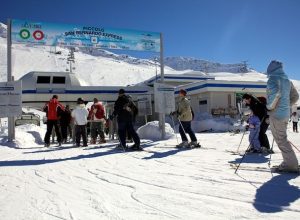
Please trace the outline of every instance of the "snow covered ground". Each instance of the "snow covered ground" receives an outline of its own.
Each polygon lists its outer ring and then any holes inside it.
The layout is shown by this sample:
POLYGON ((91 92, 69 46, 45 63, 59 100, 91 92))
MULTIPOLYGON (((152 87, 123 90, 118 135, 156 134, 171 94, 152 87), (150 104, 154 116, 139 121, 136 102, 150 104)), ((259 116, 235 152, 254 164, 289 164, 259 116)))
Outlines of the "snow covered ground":
MULTIPOLYGON (((77 148, 68 143, 60 147, 52 146, 48 148, 43 148, 43 139, 45 132, 45 126, 25 125, 17 127, 16 134, 16 143, 7 145, 6 138, 7 130, 3 122, 3 128, 0 132, 0 220, 68 219, 72 220, 115 219, 291 219, 298 219, 300 211, 300 176, 284 174, 286 175, 271 174, 268 170, 269 155, 247 155, 239 171, 235 174, 228 162, 238 162, 242 156, 232 155, 229 151, 236 151, 242 137, 243 133, 236 134, 227 132, 205 133, 197 133, 196 135, 203 147, 199 149, 187 150, 180 150, 173 147, 177 144, 176 137, 172 133, 172 129, 168 129, 170 139, 161 141, 142 140, 145 151, 139 152, 125 152, 115 149, 115 141, 111 141, 101 146, 97 145, 91 145, 86 148, 77 148), (267 169, 258 171, 251 169, 257 167, 262 167, 267 169)), ((300 148, 300 133, 292 133, 290 126, 288 134, 290 141, 300 148)), ((276 153, 272 155, 271 166, 281 163, 281 156, 276 144, 274 148, 276 153)), ((144 132, 148 133, 150 138, 155 139, 157 127, 153 124, 144 128, 144 132)), ((244 151, 248 145, 248 133, 245 134, 239 151, 244 151)), ((273 140, 270 131, 268 131, 269 141, 273 140)), ((300 161, 299 152, 296 154, 300 161)))
MULTIPOLYGON (((273 174, 268 171, 269 155, 247 155, 236 175, 228 162, 238 162, 241 157, 227 152, 236 150, 244 133, 235 134, 224 131, 235 130, 233 122, 227 118, 213 119, 207 115, 204 118, 196 114, 193 126, 197 137, 203 147, 199 149, 181 150, 174 148, 180 138, 178 133, 176 138, 171 125, 167 127, 167 140, 160 140, 157 123, 153 121, 139 130, 145 152, 124 152, 115 149, 116 141, 110 141, 103 145, 91 145, 86 148, 77 148, 70 144, 66 144, 61 147, 52 146, 48 148, 43 148, 43 140, 46 126, 23 125, 16 128, 16 142, 7 144, 7 121, 1 118, 0 138, 0 220, 49 220, 62 219, 71 220, 116 219, 266 219, 298 219, 300 212, 300 178, 294 175, 283 175, 273 174), (213 129, 214 132, 199 133, 213 129), (261 167, 260 171, 253 170, 257 167, 261 167)), ((124 85, 136 83, 146 80, 155 75, 156 67, 153 61, 120 56, 99 51, 95 54, 88 54, 83 51, 75 52, 76 75, 87 85, 124 85)), ((65 71, 68 51, 62 48, 57 48, 62 54, 49 53, 49 47, 31 47, 24 45, 13 45, 13 74, 17 80, 29 71, 65 71)), ((266 81, 266 75, 252 71, 248 73, 216 72, 207 74, 222 80, 266 81)), ((0 24, 0 82, 6 81, 6 43, 5 34, 6 27, 0 24)), ((300 133, 292 133, 290 126, 288 134, 291 141, 300 149, 300 133)), ((281 161, 281 155, 276 145, 275 152, 272 156, 271 165, 278 165, 281 161)), ((240 147, 242 153, 248 146, 248 133, 246 133, 240 147)), ((165 73, 184 73, 166 67, 165 73)), ((293 81, 298 90, 300 90, 300 81, 293 81)), ((268 131, 270 143, 273 139, 271 133, 268 131)), ((44 113, 33 111, 42 117, 44 113)), ((299 152, 296 150, 298 159, 300 160, 299 152)))

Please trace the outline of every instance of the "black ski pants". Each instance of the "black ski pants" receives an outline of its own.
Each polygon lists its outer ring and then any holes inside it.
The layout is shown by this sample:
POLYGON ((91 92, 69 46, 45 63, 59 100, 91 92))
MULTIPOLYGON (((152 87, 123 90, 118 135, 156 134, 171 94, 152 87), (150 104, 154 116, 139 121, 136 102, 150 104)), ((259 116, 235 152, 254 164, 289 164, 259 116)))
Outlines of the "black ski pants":
POLYGON ((270 146, 268 138, 266 134, 266 132, 269 126, 269 124, 267 124, 265 120, 267 119, 264 119, 261 123, 260 127, 259 138, 260 144, 268 149, 270 149, 270 146))
POLYGON ((47 120, 47 130, 44 138, 44 142, 47 144, 50 144, 50 137, 52 133, 53 126, 54 126, 56 135, 57 136, 57 140, 60 144, 62 140, 61 138, 61 134, 60 131, 58 124, 58 120, 47 120))
POLYGON ((197 141, 197 139, 194 132, 193 131, 191 127, 191 121, 181 121, 181 124, 179 124, 179 132, 181 136, 182 141, 188 141, 187 137, 185 133, 185 132, 188 133, 191 139, 192 142, 197 141))
POLYGON ((293 122, 293 132, 298 132, 298 122, 293 122))
POLYGON ((133 139, 134 142, 136 146, 140 146, 140 139, 138 135, 134 129, 132 121, 118 121, 118 133, 120 141, 123 147, 126 147, 126 130, 129 136, 130 135, 133 139))
POLYGON ((80 141, 82 136, 83 142, 83 146, 87 146, 87 129, 86 125, 75 125, 75 135, 76 145, 79 146, 80 146, 80 141))

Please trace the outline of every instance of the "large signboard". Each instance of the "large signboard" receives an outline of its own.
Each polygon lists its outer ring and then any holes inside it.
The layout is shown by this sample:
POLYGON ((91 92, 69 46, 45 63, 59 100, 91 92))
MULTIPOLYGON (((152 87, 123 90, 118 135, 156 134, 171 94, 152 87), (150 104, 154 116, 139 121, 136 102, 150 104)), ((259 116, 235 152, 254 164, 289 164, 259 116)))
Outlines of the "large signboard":
POLYGON ((154 83, 154 88, 155 108, 155 112, 169 114, 174 111, 175 111, 175 88, 169 85, 167 85, 159 83, 154 83))
POLYGON ((77 47, 88 47, 108 49, 115 49, 132 50, 145 51, 160 52, 160 33, 156 32, 150 32, 134 30, 118 29, 106 28, 99 26, 78 25, 62 24, 39 22, 35 22, 24 20, 12 20, 11 31, 12 43, 37 44, 41 45, 54 46, 77 47))
POLYGON ((11 82, 1 82, 0 85, 0 118, 5 117, 11 117, 18 116, 22 114, 22 97, 21 99, 22 93, 22 86, 21 81, 13 81, 11 82))
POLYGON ((152 107, 151 100, 151 96, 150 94, 148 95, 138 96, 138 112, 139 116, 153 115, 152 114, 152 107))

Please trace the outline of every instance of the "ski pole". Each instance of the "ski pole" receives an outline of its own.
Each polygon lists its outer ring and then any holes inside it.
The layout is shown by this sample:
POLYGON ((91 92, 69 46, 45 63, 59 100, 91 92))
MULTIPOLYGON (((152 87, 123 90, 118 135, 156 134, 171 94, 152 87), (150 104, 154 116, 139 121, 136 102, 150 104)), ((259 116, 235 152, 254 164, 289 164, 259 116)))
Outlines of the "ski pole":
POLYGON ((184 128, 179 118, 178 120, 183 131, 187 139, 185 128, 184 130, 184 128))
POLYGON ((239 151, 239 149, 241 145, 243 138, 246 132, 246 128, 245 131, 244 131, 240 142, 236 152, 238 153, 239 151))
MULTIPOLYGON (((275 142, 274 136, 273 139, 272 144, 270 152, 273 152, 274 140, 275 142)), ((268 165, 270 167, 272 155, 272 153, 270 153, 270 155, 268 165)))
POLYGON ((178 139, 175 129, 175 124, 173 116, 169 115, 171 118, 173 125, 174 132, 176 137, 177 143, 178 145, 179 143, 178 139))
POLYGON ((255 134, 250 142, 249 147, 248 145, 247 149, 241 159, 240 162, 239 162, 237 167, 236 168, 234 173, 236 174, 238 170, 246 155, 248 151, 251 147, 253 141, 258 131, 258 129, 255 133, 255 134))
POLYGON ((289 141, 290 144, 296 149, 297 149, 298 152, 300 152, 300 151, 294 144, 289 141))

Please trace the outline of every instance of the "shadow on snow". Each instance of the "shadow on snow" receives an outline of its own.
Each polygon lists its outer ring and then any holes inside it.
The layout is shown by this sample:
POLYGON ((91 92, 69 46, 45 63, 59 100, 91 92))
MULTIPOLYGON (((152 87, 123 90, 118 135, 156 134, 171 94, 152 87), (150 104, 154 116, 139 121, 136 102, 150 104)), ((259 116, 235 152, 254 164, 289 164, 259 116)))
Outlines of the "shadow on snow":
POLYGON ((293 202, 300 198, 300 189, 296 186, 290 185, 288 181, 293 179, 297 177, 297 174, 282 174, 274 177, 264 184, 257 189, 253 206, 259 211, 265 213, 271 213, 280 212, 284 210, 282 209, 287 207, 293 202))

